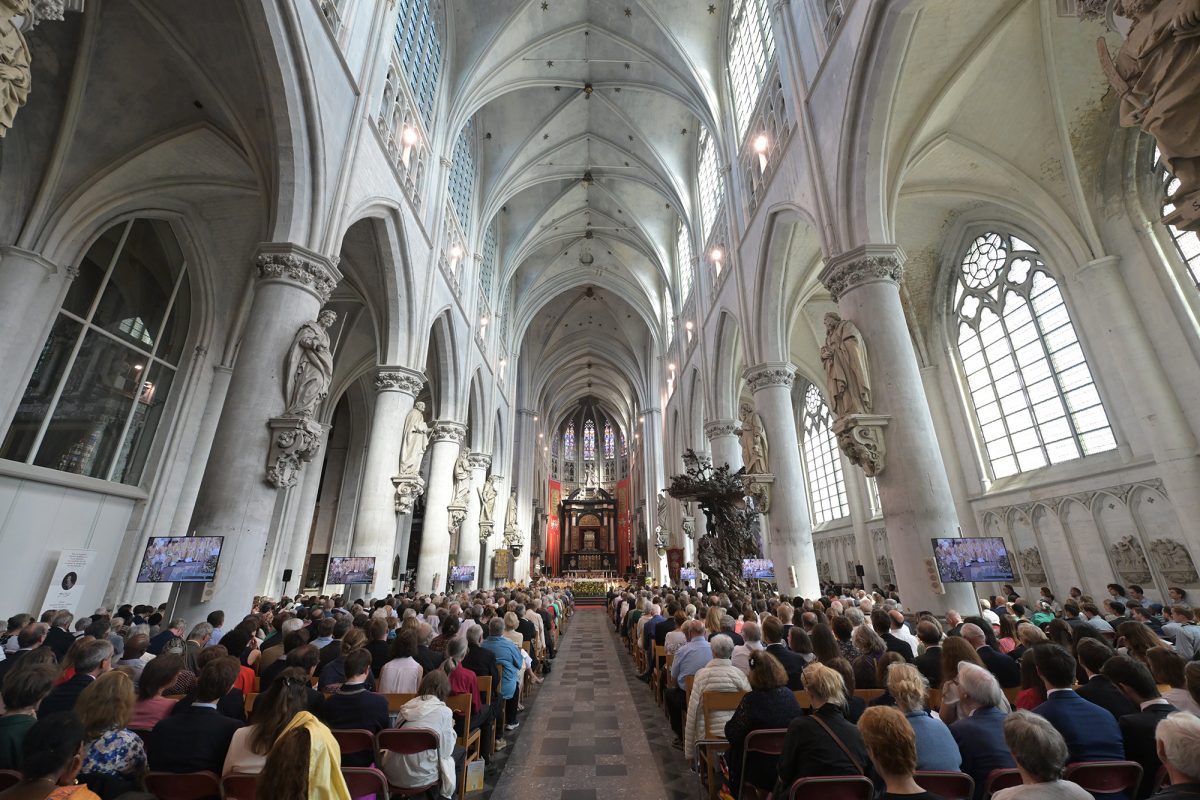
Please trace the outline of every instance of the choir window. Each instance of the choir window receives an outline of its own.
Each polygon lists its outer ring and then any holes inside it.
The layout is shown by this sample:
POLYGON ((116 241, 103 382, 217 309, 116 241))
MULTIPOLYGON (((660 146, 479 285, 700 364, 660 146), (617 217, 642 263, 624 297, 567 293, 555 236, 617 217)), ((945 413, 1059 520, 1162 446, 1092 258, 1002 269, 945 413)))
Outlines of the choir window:
POLYGON ((699 193, 703 241, 707 242, 714 226, 723 200, 723 185, 720 179, 716 143, 706 128, 701 128, 699 137, 697 181, 699 193))
POLYGON ((677 256, 679 264, 679 295, 681 304, 685 304, 690 294, 694 277, 693 256, 689 233, 686 225, 681 220, 677 233, 677 256))
POLYGON ((400 52, 405 73, 426 127, 431 128, 442 59, 442 46, 430 0, 401 0, 400 11, 395 32, 395 42, 400 52))
POLYGON ((836 438, 832 432, 833 419, 830 410, 816 387, 810 384, 805 393, 803 427, 803 452, 808 480, 808 486, 814 524, 818 525, 850 516, 843 472, 836 438))
POLYGON ((455 143, 449 181, 449 195, 463 231, 470 231, 473 185, 475 177, 475 167, 472 151, 472 124, 469 120, 460 133, 455 143))
POLYGON ((738 137, 739 142, 745 138, 748 126, 765 78, 767 69, 773 58, 775 47, 766 0, 734 0, 729 29, 729 69, 738 137))

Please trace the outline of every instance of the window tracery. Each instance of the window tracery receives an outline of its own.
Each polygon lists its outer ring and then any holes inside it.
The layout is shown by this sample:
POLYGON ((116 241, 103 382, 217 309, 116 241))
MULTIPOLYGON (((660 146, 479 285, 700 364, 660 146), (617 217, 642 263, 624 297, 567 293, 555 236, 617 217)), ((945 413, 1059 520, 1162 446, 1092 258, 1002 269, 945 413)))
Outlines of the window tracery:
POLYGON ((845 483, 836 437, 832 431, 833 417, 819 390, 810 384, 805 393, 803 421, 803 443, 802 448, 805 462, 813 524, 818 525, 850 516, 845 483))

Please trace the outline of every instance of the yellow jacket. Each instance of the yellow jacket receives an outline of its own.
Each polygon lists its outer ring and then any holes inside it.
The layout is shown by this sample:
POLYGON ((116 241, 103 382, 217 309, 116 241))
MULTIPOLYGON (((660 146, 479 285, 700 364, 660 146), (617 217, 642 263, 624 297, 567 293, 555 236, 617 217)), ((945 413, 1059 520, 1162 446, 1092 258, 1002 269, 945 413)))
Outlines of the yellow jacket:
POLYGON ((303 711, 296 714, 279 737, 279 741, 288 733, 299 728, 304 728, 308 731, 311 742, 308 783, 309 789, 308 796, 309 800, 351 800, 350 794, 341 771, 341 758, 340 747, 328 728, 309 712, 303 711))

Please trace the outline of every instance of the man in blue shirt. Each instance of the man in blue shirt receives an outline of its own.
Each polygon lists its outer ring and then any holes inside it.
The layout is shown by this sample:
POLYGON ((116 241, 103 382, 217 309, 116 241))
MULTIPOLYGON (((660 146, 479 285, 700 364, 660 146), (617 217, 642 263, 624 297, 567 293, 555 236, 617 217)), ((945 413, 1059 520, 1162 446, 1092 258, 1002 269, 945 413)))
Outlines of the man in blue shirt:
POLYGON ((643 628, 642 648, 646 657, 647 671, 638 677, 645 682, 649 681, 656 666, 654 649, 655 641, 654 631, 657 624, 665 619, 662 615, 660 605, 652 605, 650 618, 645 621, 643 628))
POLYGON ((503 636, 505 628, 503 619, 495 617, 488 622, 488 636, 483 642, 481 646, 495 655, 497 663, 501 667, 503 672, 500 690, 500 696, 505 699, 506 730, 514 730, 518 728, 517 715, 519 708, 519 680, 524 663, 521 651, 513 642, 503 636))
POLYGON ((671 671, 671 681, 665 692, 665 699, 672 727, 676 735, 673 745, 678 749, 683 749, 683 735, 682 719, 686 701, 686 679, 697 672, 712 660, 712 652, 710 644, 705 635, 704 623, 700 620, 688 620, 681 629, 687 638, 687 642, 675 653, 671 671))

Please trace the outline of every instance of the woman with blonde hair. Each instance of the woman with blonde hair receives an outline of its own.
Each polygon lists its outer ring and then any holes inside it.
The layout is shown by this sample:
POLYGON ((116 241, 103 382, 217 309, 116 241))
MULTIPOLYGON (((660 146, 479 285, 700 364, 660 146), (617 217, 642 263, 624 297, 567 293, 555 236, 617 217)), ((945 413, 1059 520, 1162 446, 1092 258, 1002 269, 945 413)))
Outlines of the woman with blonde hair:
POLYGON ((939 710, 939 716, 944 723, 949 725, 959 719, 958 704, 960 693, 957 678, 959 665, 964 662, 983 667, 982 661, 975 649, 962 636, 949 636, 942 642, 941 663, 943 680, 941 704, 939 710))
POLYGON ((811 663, 803 670, 803 682, 811 700, 812 714, 794 719, 789 725, 778 767, 778 780, 774 792, 775 797, 786 797, 793 782, 800 778, 815 776, 864 775, 868 758, 863 740, 856 727, 844 718, 843 709, 846 701, 844 683, 840 674, 835 670, 819 663, 811 663))
POLYGON ((708 611, 705 618, 705 632, 706 638, 710 638, 715 635, 721 633, 721 620, 725 613, 724 609, 720 606, 711 606, 708 611))
POLYGON ((75 714, 84 728, 86 741, 84 746, 82 773, 107 775, 133 782, 138 781, 147 769, 147 760, 141 737, 127 728, 133 715, 136 695, 132 681, 124 672, 111 671, 100 676, 81 693, 75 707, 75 714))
POLYGON ((522 635, 517 630, 519 623, 517 616, 514 612, 509 611, 504 614, 505 629, 503 636, 513 642, 518 648, 522 647, 524 640, 522 635))
POLYGON ((905 717, 915 736, 917 769, 924 770, 957 772, 962 762, 958 746, 945 723, 939 718, 930 714, 926 707, 928 682, 916 666, 905 663, 891 665, 887 674, 887 689, 895 701, 895 706, 905 717))

